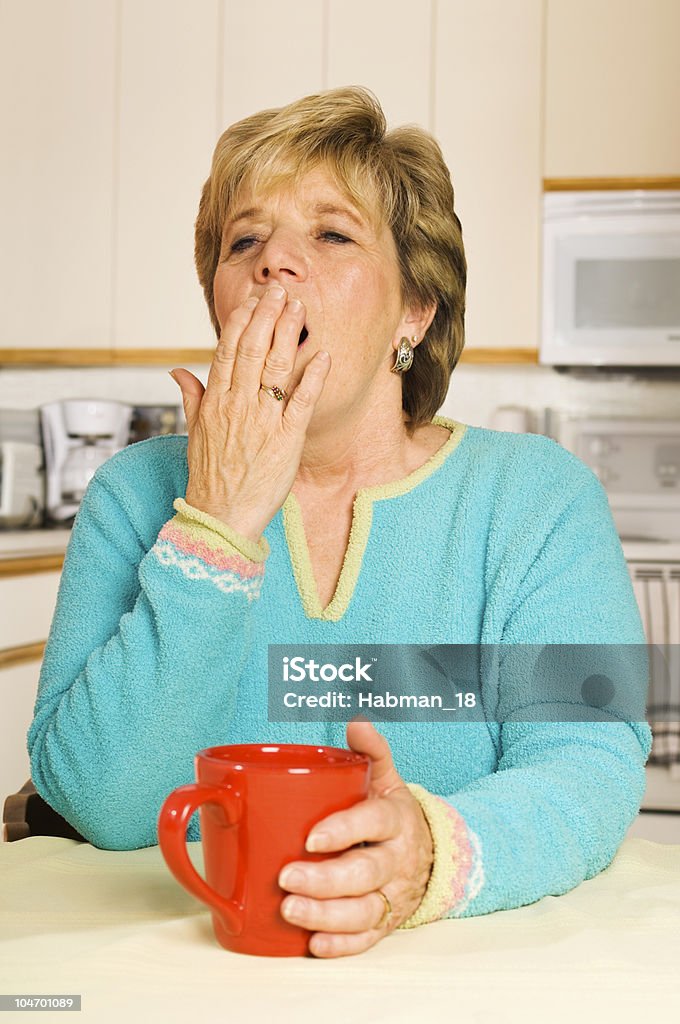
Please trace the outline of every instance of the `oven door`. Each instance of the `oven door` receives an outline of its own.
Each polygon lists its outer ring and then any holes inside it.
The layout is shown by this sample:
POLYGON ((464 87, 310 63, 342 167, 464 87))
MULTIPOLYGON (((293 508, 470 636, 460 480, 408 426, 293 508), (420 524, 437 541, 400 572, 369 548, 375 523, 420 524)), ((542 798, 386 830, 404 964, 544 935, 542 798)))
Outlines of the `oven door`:
POLYGON ((647 712, 653 735, 653 745, 646 769, 647 786, 641 807, 647 810, 680 812, 680 561, 643 561, 629 559, 627 563, 650 651, 650 676, 647 712))

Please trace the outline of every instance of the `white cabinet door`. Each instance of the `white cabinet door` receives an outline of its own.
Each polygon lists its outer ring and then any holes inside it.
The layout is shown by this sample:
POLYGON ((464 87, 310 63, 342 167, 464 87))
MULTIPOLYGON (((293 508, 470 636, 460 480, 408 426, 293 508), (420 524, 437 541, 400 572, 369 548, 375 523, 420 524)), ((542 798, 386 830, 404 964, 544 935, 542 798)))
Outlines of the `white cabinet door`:
POLYGON ((41 662, 37 660, 0 669, 0 804, 11 793, 17 792, 30 777, 30 764, 26 744, 26 738, 33 716, 41 662))
MULTIPOLYGON (((279 0, 222 0, 222 19, 220 33, 222 52, 221 66, 219 130, 214 140, 230 125, 263 109, 277 108, 324 88, 327 26, 324 21, 325 4, 317 0, 299 0, 293 5, 282 4, 279 0)), ((210 169, 206 165, 206 177, 210 169)))
POLYGON ((55 608, 59 583, 61 576, 60 572, 42 572, 4 578, 0 578, 0 650, 47 641, 55 608))
POLYGON ((114 125, 117 29, 116 0, 4 0, 0 5, 0 137, 2 141, 2 186, 0 190, 0 293, 1 297, 0 348, 109 347, 111 340, 112 288, 112 228, 114 185, 114 125))
POLYGON ((435 40, 435 85, 433 131, 440 143, 452 175, 456 211, 461 219, 468 266, 466 314, 466 347, 530 347, 539 344, 539 265, 541 177, 541 42, 543 15, 541 0, 475 0, 452 0, 437 5, 435 40))
MULTIPOLYGON (((30 767, 26 745, 26 734, 32 720, 42 660, 38 659, 0 668, 0 802, 10 793, 16 792, 30 776, 30 767)), ((46 572, 0 579, 0 650, 46 641, 54 613, 61 572, 46 572)))
POLYGON ((116 348, 206 348, 216 341, 194 265, 194 229, 203 183, 209 175, 212 152, 219 132, 217 105, 220 0, 121 0, 121 50, 115 234, 114 344, 116 348))
POLYGON ((580 177, 680 176, 680 133, 678 108, 680 96, 680 3, 676 0, 547 0, 545 142, 544 176, 548 178, 580 177))
POLYGON ((408 123, 415 123, 429 129, 431 121, 432 18, 435 0, 351 0, 329 0, 327 34, 328 69, 327 74, 328 88, 359 84, 374 92, 381 104, 390 128, 408 123))

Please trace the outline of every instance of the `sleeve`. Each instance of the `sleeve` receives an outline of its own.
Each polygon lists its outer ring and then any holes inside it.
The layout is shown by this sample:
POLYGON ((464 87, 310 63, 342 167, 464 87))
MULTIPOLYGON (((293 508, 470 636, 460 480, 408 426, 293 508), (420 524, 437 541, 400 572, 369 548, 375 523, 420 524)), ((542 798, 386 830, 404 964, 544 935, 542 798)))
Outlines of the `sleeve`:
POLYGON ((531 532, 531 524, 540 518, 539 506, 527 502, 524 531, 518 533, 511 561, 523 546, 526 570, 518 587, 508 585, 513 574, 498 570, 499 590, 486 599, 504 607, 499 676, 496 726, 500 743, 497 770, 450 795, 435 795, 415 783, 408 786, 424 812, 433 836, 434 861, 428 887, 416 912, 400 926, 405 929, 443 918, 475 916, 530 904, 545 896, 563 894, 608 867, 641 805, 652 735, 644 713, 647 683, 645 637, 625 560, 605 491, 593 472, 576 459, 578 484, 548 529, 531 532), (575 650, 587 659, 608 650, 608 674, 618 697, 606 706, 584 685, 565 715, 563 699, 553 681, 575 650), (521 644, 543 653, 535 661, 541 668, 529 682, 511 663, 521 644), (632 707, 638 721, 624 720, 632 707), (540 705, 540 713, 533 717, 530 710, 540 705))
MULTIPOLYGON (((178 785, 192 780, 194 752, 219 742, 234 711, 237 685, 252 644, 254 609, 258 601, 269 547, 264 536, 257 544, 179 498, 172 503, 177 514, 163 525, 148 551, 140 535, 145 513, 130 484, 116 478, 106 462, 94 475, 78 509, 64 563, 56 605, 41 669, 33 720, 26 737, 33 781, 38 793, 94 846, 112 850, 136 849, 157 844, 157 817, 166 795, 178 785)), ((188 829, 188 839, 200 837, 197 815, 188 829)))

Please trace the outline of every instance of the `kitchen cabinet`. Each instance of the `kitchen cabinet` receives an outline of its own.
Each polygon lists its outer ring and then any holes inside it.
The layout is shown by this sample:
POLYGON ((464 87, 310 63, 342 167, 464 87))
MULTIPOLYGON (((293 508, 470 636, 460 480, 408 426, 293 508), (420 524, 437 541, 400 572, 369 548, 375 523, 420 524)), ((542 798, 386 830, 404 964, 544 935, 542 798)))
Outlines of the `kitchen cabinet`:
POLYGON ((5 666, 0 663, 0 706, 2 710, 0 717, 0 806, 10 793, 16 793, 30 777, 30 763, 26 742, 27 733, 32 721, 41 663, 38 659, 5 666))
POLYGON ((201 0, 190 7, 179 0, 100 0, 64 0, 48 5, 10 0, 0 8, 4 85, 4 129, 14 144, 13 186, 2 193, 9 236, 19 239, 21 260, 6 246, 8 314, 0 331, 0 348, 24 350, 30 363, 54 350, 54 362, 77 363, 79 347, 88 363, 162 362, 178 347, 208 361, 215 339, 193 264, 193 231, 201 190, 218 136, 227 125, 260 108, 285 104, 293 98, 342 84, 364 83, 380 97, 390 126, 412 122, 436 131, 452 167, 469 257, 468 346, 534 345, 536 240, 533 236, 540 174, 537 164, 540 0, 523 0, 511 18, 501 0, 486 0, 478 8, 461 0, 445 5, 433 0, 416 8, 413 0, 379 0, 368 6, 358 0, 301 0, 294 19, 273 0, 259 0, 246 8, 236 0, 201 0), (54 183, 48 200, 16 203, 41 157, 54 183), (30 33, 47 74, 34 76, 21 65, 30 33), (25 125, 39 120, 44 129, 33 143, 25 125), (508 31, 518 41, 508 58, 508 31), (515 278, 511 285, 506 269, 509 256, 515 278), (481 96, 484 117, 472 113, 481 96), (41 302, 33 302, 38 280, 41 302), (533 188, 533 209, 526 200, 533 188))
POLYGON ((163 0, 106 0, 95 6, 84 0, 63 0, 48 6, 10 0, 0 8, 6 134, 15 140, 14 188, 3 192, 10 236, 19 238, 26 258, 16 261, 6 246, 9 307, 0 338, 1 347, 65 350, 90 347, 95 356, 108 349, 114 362, 143 348, 148 357, 172 348, 211 350, 215 340, 193 264, 193 227, 215 142, 225 126, 253 111, 328 87, 357 82, 374 89, 391 125, 415 122, 435 130, 451 158, 471 264, 468 310, 468 345, 533 345, 532 314, 536 283, 525 288, 537 261, 529 243, 536 210, 527 210, 526 196, 537 183, 538 99, 524 103, 538 83, 540 0, 524 0, 511 19, 500 0, 487 1, 474 10, 462 0, 445 6, 431 1, 415 10, 413 0, 374 3, 304 0, 293 19, 273 0, 261 0, 246 9, 234 0, 199 0, 198 6, 163 0), (52 191, 41 203, 15 203, 42 157, 41 178, 47 161, 52 191), (31 32, 45 73, 32 77, 20 62, 31 32), (471 117, 470 76, 482 85, 485 118, 471 117), (512 251, 514 286, 504 283, 507 252, 519 236, 523 252, 512 251), (518 158, 501 157, 506 181, 499 189, 495 165, 509 141, 518 158), (46 147, 42 131, 33 143, 25 125, 39 121, 51 130, 46 147), (521 42, 516 56, 505 62, 507 29, 521 42), (519 180, 522 194, 505 201, 519 180), (30 301, 39 280, 41 303, 30 301), (389 59, 375 59, 377 43, 389 59), (496 130, 505 127, 501 141, 493 141, 496 130), (480 121, 487 121, 480 144, 480 121))
POLYGON ((541 100, 543 0, 477 0, 453 0, 437 4, 433 59, 433 108, 431 129, 439 142, 452 175, 456 209, 461 220, 468 265, 466 308, 466 348, 522 348, 539 344, 539 252, 541 213, 541 100))
POLYGON ((2 237, 12 242, 0 247, 0 273, 4 287, 0 348, 32 351, 36 362, 53 349, 55 364, 78 362, 71 353, 83 349, 83 363, 105 365, 122 349, 187 348, 214 345, 214 336, 193 265, 193 227, 218 128, 217 97, 219 0, 196 0, 190 6, 180 0, 30 0, 6 0, 0 7, 0 126, 7 145, 0 202, 2 237))
MULTIPOLYGON (((220 26, 218 40, 220 54, 218 86, 218 127, 209 149, 210 156, 219 136, 227 127, 259 110, 282 106, 303 96, 318 92, 324 88, 326 24, 324 19, 329 0, 322 4, 315 0, 297 0, 293 8, 273 0, 255 0, 247 4, 233 0, 222 0, 220 7, 220 26)), ((205 178, 210 171, 209 162, 205 165, 205 178)))
POLYGON ((301 0, 295 6, 295 20, 290 17, 290 11, 274 0, 261 0, 247 6, 233 1, 224 4, 222 40, 221 129, 261 109, 279 107, 298 98, 329 88, 358 84, 375 91, 390 123, 416 122, 427 125, 429 117, 429 82, 427 68, 431 55, 430 34, 433 0, 419 4, 417 19, 413 0, 376 0, 368 5, 362 0, 328 0, 324 5, 315 0, 301 0), (389 53, 389 59, 376 59, 377 44, 381 54, 389 53), (405 76, 404 67, 411 64, 413 72, 405 76))
POLYGON ((30 766, 26 745, 26 734, 32 720, 45 642, 48 637, 56 603, 64 553, 71 531, 53 531, 9 531, 0 535, 0 803, 12 792, 16 792, 30 776, 30 766))
POLYGON ((0 124, 3 152, 0 203, 0 279, 2 283, 2 321, 0 325, 0 346, 11 348, 107 348, 111 342, 112 278, 112 223, 114 203, 114 122, 116 99, 117 4, 111 1, 93 3, 89 0, 4 0, 0 7, 0 124))
POLYGON ((544 175, 547 179, 680 176, 680 132, 678 128, 678 98, 680 94, 680 61, 677 54, 680 35, 680 4, 675 0, 547 0, 545 50, 545 132, 544 175))
POLYGON ((218 95, 220 0, 121 0, 117 119, 116 124, 116 198, 112 244, 114 275, 112 318, 112 345, 115 350, 188 348, 214 346, 215 337, 194 265, 194 229, 203 183, 209 175, 212 152, 219 133, 218 95))
POLYGON ((413 122, 430 129, 431 113, 431 83, 433 14, 438 0, 384 0, 368 3, 363 0, 329 0, 325 46, 327 54, 326 89, 356 84, 369 88, 378 98, 385 114, 389 128, 413 122))
MULTIPOLYGON (((0 563, 0 709, 0 802, 11 792, 16 792, 30 776, 30 767, 26 745, 26 734, 32 719, 37 690, 44 644, 47 639, 55 607, 61 571, 41 572, 28 572, 24 575, 8 575, 3 572, 10 564, 4 560, 0 563)), ((36 559, 26 558, 27 567, 33 565, 36 559)), ((18 563, 12 560, 13 572, 18 563)))
POLYGON ((194 223, 216 140, 228 125, 252 113, 327 88, 354 83, 369 86, 381 101, 390 126, 416 122, 434 133, 450 167, 468 260, 465 361, 503 360, 534 362, 539 333, 540 228, 542 180, 568 177, 680 175, 680 135, 674 129, 680 75, 674 42, 680 37, 680 4, 672 0, 467 0, 373 0, 300 0, 292 13, 274 0, 199 0, 189 5, 180 0, 4 0, 0 9, 0 124, 7 146, 0 202, 0 229, 10 243, 0 248, 0 271, 4 287, 0 361, 51 362, 97 364, 166 364, 209 361, 216 341, 193 263, 194 223))
POLYGON ((0 618, 0 653, 7 649, 46 641, 55 607, 61 571, 31 573, 7 577, 2 574, 2 563, 0 563, 0 607, 2 611, 0 618))

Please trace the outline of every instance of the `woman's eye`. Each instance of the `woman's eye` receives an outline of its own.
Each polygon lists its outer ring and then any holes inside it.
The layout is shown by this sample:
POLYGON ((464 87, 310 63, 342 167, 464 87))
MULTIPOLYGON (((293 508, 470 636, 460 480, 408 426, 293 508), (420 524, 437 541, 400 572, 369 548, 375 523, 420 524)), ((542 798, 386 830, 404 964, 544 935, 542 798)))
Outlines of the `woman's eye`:
POLYGON ((243 251, 247 247, 249 243, 253 242, 255 239, 249 236, 238 240, 233 243, 230 248, 230 252, 234 252, 243 251))
MULTIPOLYGON (((245 251, 254 242, 258 240, 252 236, 246 236, 235 241, 230 247, 229 252, 234 253, 245 251)), ((325 231, 320 233, 319 237, 330 240, 335 244, 344 244, 352 241, 345 236, 339 233, 331 231, 325 231)))

